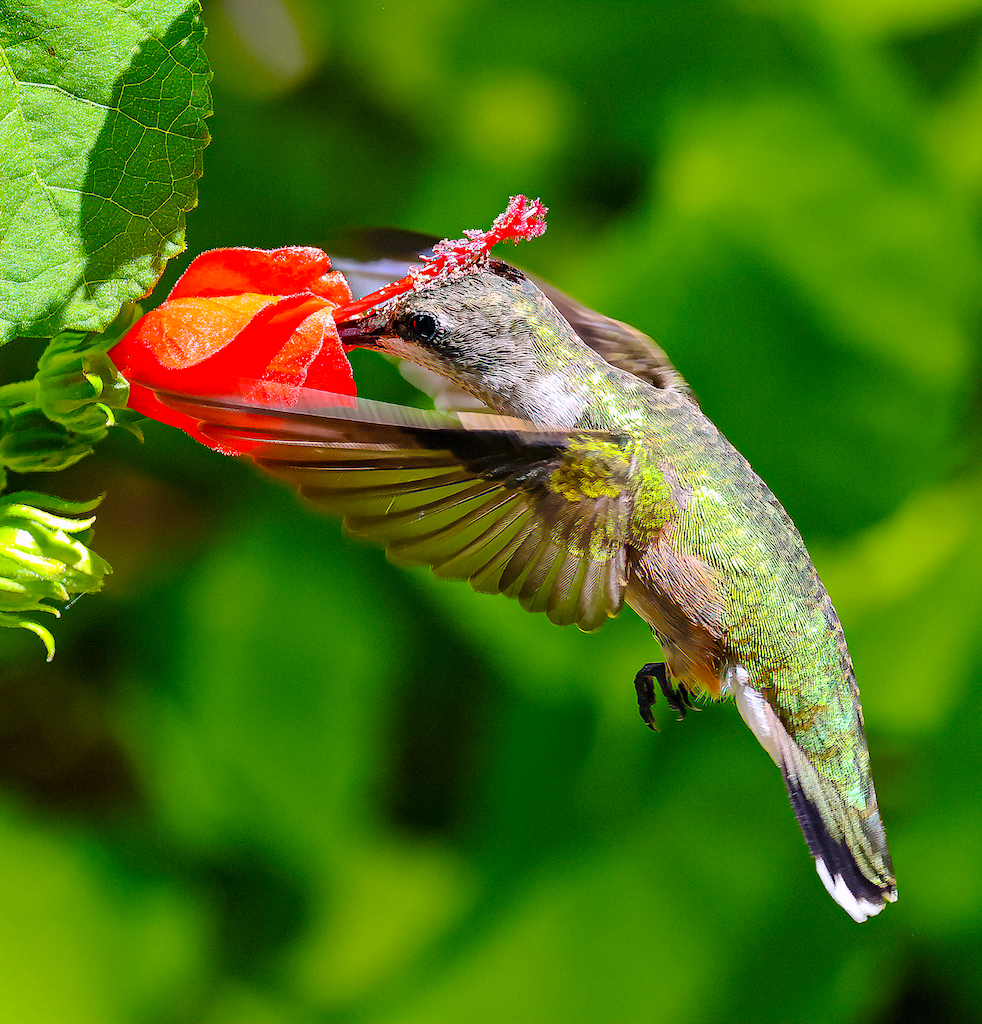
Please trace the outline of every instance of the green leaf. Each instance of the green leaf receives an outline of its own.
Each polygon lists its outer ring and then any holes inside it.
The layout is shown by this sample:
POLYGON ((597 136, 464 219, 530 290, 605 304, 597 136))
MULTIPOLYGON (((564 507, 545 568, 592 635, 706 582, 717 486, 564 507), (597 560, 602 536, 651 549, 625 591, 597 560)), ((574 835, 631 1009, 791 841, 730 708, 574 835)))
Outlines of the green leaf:
POLYGON ((0 179, 0 344, 17 335, 49 337, 65 329, 100 331, 115 317, 123 303, 147 293, 159 277, 167 260, 184 249, 184 213, 196 205, 196 183, 202 168, 202 152, 209 139, 203 120, 210 112, 209 71, 201 45, 204 35, 198 4, 156 0, 127 4, 105 0, 24 0, 13 7, 0 2, 0 40, 4 57, 0 82, 0 153, 4 169, 0 179))

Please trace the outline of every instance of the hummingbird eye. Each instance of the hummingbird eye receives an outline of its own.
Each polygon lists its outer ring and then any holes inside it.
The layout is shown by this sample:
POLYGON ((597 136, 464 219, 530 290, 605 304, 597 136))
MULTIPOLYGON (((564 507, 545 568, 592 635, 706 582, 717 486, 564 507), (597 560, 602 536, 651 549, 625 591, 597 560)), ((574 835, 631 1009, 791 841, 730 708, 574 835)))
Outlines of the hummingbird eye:
POLYGON ((410 340, 415 340, 426 342, 432 340, 438 331, 438 325, 436 320, 432 315, 424 314, 410 314, 405 321, 405 330, 410 340))

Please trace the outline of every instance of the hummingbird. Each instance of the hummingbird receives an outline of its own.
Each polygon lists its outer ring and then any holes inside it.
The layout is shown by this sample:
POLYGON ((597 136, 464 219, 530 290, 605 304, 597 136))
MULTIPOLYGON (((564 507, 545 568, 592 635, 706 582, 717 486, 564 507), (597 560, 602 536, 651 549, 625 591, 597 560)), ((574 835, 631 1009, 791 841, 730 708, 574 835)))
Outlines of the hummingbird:
POLYGON ((199 419, 201 431, 219 441, 252 441, 251 457, 262 469, 294 486, 313 507, 342 517, 348 533, 381 543, 395 562, 429 565, 440 578, 469 581, 478 592, 504 594, 555 622, 594 631, 627 604, 649 624, 665 660, 646 664, 634 679, 641 717, 651 727, 657 688, 682 716, 695 698, 734 698, 740 715, 779 769, 820 878, 833 899, 859 923, 897 899, 895 878, 870 771, 859 692, 842 627, 792 519, 749 464, 710 421, 665 353, 642 332, 593 311, 500 260, 486 259, 461 271, 435 278, 337 326, 345 344, 379 350, 433 372, 485 410, 442 414, 308 392, 296 406, 276 408, 244 400, 157 393, 162 402, 199 419))

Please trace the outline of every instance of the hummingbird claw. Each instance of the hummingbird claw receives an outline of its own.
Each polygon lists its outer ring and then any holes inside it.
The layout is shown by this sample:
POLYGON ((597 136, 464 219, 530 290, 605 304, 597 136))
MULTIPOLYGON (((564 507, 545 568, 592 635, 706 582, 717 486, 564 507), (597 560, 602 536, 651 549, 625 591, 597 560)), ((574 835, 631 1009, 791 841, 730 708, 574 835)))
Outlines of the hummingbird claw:
POLYGON ((667 701, 672 709, 679 711, 679 717, 678 721, 682 721, 689 710, 700 712, 702 709, 693 703, 691 693, 685 685, 679 684, 677 688, 671 691, 663 689, 666 694, 667 701))
POLYGON ((640 716, 647 726, 655 731, 659 731, 652 711, 656 698, 653 682, 655 678, 659 678, 659 683, 664 693, 665 685, 662 681, 665 675, 665 665, 661 663, 648 663, 637 673, 634 684, 636 691, 640 716))

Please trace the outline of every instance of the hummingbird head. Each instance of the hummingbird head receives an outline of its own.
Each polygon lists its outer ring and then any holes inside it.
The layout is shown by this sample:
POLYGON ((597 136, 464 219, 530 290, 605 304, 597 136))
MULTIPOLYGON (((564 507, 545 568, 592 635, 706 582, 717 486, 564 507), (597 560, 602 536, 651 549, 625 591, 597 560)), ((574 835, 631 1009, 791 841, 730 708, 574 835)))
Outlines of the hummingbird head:
POLYGON ((430 282, 377 308, 363 319, 339 324, 339 333, 346 344, 380 350, 431 369, 494 407, 501 407, 501 399, 522 390, 542 370, 545 357, 563 347, 584 347, 559 311, 524 274, 502 261, 490 260, 485 265, 430 282))

